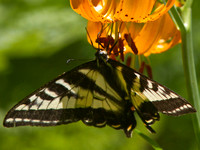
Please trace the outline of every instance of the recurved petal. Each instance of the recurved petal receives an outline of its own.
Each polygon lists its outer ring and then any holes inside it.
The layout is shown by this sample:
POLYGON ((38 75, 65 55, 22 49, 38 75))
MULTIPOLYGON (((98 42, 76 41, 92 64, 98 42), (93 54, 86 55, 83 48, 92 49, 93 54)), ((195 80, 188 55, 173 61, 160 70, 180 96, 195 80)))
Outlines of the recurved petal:
MULTIPOLYGON (((146 56, 147 56, 153 53, 160 53, 165 51, 169 49, 175 45, 181 42, 181 39, 180 32, 176 27, 169 15, 170 14, 166 14, 162 16, 162 17, 155 21, 146 23, 142 28, 136 35, 134 30, 133 32, 131 29, 133 28, 130 28, 130 33, 135 44, 138 50, 138 54, 143 54, 146 56)), ((126 52, 131 52, 132 50, 128 47, 126 45, 126 52)))
POLYGON ((156 0, 70 0, 72 9, 82 16, 88 20, 95 22, 113 22, 117 21, 134 22, 138 22, 138 23, 156 20, 157 19, 164 14, 174 5, 175 1, 176 0, 168 0, 166 4, 161 3, 156 0))

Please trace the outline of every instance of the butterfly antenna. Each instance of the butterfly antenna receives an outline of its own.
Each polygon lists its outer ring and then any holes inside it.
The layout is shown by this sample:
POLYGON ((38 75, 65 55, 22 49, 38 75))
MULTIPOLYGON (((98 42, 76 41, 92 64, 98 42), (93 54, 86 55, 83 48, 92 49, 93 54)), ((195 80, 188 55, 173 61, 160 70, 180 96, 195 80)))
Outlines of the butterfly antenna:
MULTIPOLYGON (((87 29, 88 28, 85 28, 88 36, 90 40, 91 44, 93 48, 99 51, 100 49, 101 48, 96 48, 94 45, 89 33, 87 29)), ((104 47, 99 41, 98 44, 104 48, 104 47)))
POLYGON ((92 47, 96 49, 94 46, 93 42, 87 29, 86 27, 85 29, 86 31, 91 43, 92 47))
POLYGON ((104 26, 105 25, 101 24, 102 26, 100 31, 97 35, 97 40, 100 36, 101 37, 102 34, 104 30, 104 26))
MULTIPOLYGON (((107 27, 109 25, 105 26, 104 24, 101 24, 102 26, 100 31, 97 35, 97 40, 96 40, 99 45, 97 46, 101 47, 99 46, 103 47, 104 50, 105 48, 105 46, 100 42, 98 40, 101 36, 103 32, 107 27)), ((100 49, 100 48, 99 47, 99 49, 100 49)))

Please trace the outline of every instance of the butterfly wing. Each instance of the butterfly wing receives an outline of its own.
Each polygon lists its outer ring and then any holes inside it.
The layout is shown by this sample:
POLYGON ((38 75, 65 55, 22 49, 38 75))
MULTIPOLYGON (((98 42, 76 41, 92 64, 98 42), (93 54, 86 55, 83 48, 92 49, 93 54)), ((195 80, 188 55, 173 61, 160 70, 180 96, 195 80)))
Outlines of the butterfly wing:
POLYGON ((182 115, 184 114, 196 112, 196 110, 192 107, 190 103, 188 102, 183 98, 174 92, 162 85, 150 79, 136 71, 122 64, 112 60, 109 60, 109 63, 114 67, 119 70, 119 67, 123 75, 123 77, 127 84, 127 88, 130 93, 130 95, 132 103, 140 117, 145 124, 148 129, 152 132, 156 132, 149 126, 152 124, 157 120, 159 120, 159 116, 158 112, 160 112, 167 115, 176 116, 182 115))
POLYGON ((98 127, 104 127, 106 124, 116 129, 123 129, 127 137, 131 137, 132 130, 135 128, 136 124, 135 118, 133 114, 135 110, 147 127, 152 132, 156 132, 149 126, 159 119, 158 111, 168 115, 178 116, 187 113, 195 112, 195 109, 184 99, 172 91, 128 67, 118 62, 111 60, 106 60, 97 57, 97 59, 79 66, 63 74, 34 92, 13 107, 7 114, 4 120, 4 126, 9 127, 30 125, 31 126, 52 126, 74 122, 81 120, 87 125, 90 125, 98 127))
POLYGON ((96 60, 84 64, 75 68, 72 70, 63 74, 34 92, 25 98, 11 109, 7 114, 4 120, 4 127, 24 126, 28 125, 33 126, 52 126, 74 122, 81 120, 87 125, 90 125, 98 127, 103 127, 107 124, 112 127, 116 129, 123 129, 129 138, 133 129, 136 125, 136 122, 132 112, 130 114, 130 109, 126 108, 122 97, 114 90, 112 85, 109 84, 102 73, 102 70, 106 70, 106 66, 103 62, 99 68, 97 65, 97 61, 96 60), (129 122, 127 118, 132 118, 129 122))

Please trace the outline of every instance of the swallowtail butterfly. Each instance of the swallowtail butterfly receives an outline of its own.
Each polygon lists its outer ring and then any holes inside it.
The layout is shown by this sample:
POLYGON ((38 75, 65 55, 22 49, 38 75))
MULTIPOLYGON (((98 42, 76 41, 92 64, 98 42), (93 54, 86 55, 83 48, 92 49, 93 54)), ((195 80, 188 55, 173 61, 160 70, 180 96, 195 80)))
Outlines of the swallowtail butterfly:
POLYGON ((101 127, 108 125, 116 129, 123 129, 127 137, 131 137, 132 131, 136 126, 136 121, 133 113, 136 111, 145 125, 151 132, 156 132, 149 126, 159 119, 159 112, 172 116, 177 116, 195 112, 195 110, 186 100, 167 88, 132 69, 118 62, 108 58, 106 52, 99 50, 96 54, 96 59, 81 65, 69 71, 64 73, 32 93, 17 104, 7 113, 3 123, 5 127, 26 126, 26 125, 35 126, 53 126, 75 122, 80 120, 85 124, 90 126, 101 127))

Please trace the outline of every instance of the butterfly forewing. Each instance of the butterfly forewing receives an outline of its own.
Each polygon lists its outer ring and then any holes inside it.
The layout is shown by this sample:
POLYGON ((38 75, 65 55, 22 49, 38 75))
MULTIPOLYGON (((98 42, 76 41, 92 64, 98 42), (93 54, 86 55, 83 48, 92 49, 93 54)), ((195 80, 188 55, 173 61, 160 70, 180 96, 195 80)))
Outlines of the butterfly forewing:
MULTIPOLYGON (((122 97, 113 88, 112 82, 108 83, 104 76, 104 71, 102 72, 97 65, 97 61, 92 61, 77 67, 70 71, 63 74, 34 92, 20 102, 9 111, 4 121, 4 126, 9 127, 29 125, 32 126, 50 126, 70 123, 75 122, 81 120, 87 125, 92 125, 98 127, 102 127, 107 124, 114 128, 119 129, 124 129, 127 136, 130 136, 132 130, 136 124, 133 113, 129 113, 128 116, 130 116, 131 120, 127 122, 127 116, 126 112, 132 111, 126 107, 122 97), (128 128, 129 127, 129 130, 125 130, 128 128), (132 126, 130 127, 130 123, 132 126)), ((101 65, 101 69, 106 70, 107 65, 103 63, 99 65, 101 65)), ((112 78, 113 75, 110 74, 112 78)))

